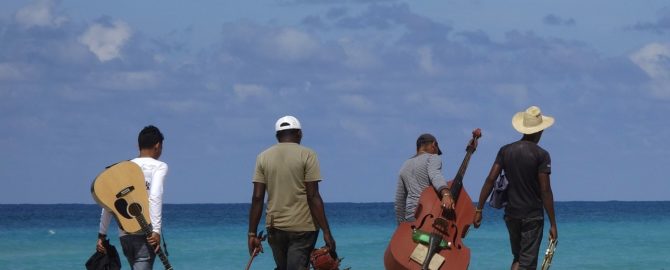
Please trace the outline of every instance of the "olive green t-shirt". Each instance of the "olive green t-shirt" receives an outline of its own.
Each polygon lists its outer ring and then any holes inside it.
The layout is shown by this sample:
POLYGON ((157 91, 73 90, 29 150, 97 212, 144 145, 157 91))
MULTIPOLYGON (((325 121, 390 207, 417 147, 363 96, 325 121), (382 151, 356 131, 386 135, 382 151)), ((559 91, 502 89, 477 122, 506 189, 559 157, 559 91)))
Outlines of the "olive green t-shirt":
POLYGON ((295 143, 278 143, 260 153, 257 157, 253 182, 265 183, 268 196, 266 211, 266 226, 288 231, 316 231, 317 227, 311 215, 307 201, 305 182, 321 181, 320 169, 317 155, 313 150, 295 143))

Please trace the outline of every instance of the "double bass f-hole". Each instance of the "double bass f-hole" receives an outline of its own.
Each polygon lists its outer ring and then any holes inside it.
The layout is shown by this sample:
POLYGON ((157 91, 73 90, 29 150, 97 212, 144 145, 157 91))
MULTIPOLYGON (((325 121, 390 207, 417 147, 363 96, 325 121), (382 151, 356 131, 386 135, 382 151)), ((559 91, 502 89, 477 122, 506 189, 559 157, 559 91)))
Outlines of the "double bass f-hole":
POLYGON ((433 215, 431 214, 427 214, 422 218, 421 222, 418 227, 417 227, 413 225, 411 227, 413 231, 415 231, 422 228, 425 223, 427 218, 433 218, 433 215))

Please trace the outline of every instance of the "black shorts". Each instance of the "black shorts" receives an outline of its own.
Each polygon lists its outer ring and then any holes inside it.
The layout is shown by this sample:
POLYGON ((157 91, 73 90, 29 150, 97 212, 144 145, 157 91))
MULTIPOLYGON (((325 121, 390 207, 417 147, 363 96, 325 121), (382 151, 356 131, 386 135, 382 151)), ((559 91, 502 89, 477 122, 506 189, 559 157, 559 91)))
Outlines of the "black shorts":
POLYGON ((544 217, 540 216, 536 217, 519 219, 506 216, 504 218, 508 230, 512 252, 514 257, 514 262, 519 262, 519 269, 537 269, 537 265, 539 249, 542 240, 544 224, 544 217))

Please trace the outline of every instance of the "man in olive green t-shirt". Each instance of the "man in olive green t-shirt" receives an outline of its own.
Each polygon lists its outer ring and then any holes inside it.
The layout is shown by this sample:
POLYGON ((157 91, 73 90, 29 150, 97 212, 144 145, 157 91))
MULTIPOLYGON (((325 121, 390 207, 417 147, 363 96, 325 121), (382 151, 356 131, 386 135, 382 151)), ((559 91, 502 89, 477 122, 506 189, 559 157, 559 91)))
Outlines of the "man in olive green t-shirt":
POLYGON ((275 127, 278 143, 265 150, 257 156, 253 182, 254 187, 249 219, 248 244, 250 256, 255 248, 262 248, 260 241, 256 236, 257 227, 260 221, 266 190, 268 195, 266 214, 266 226, 268 230, 268 241, 271 247, 278 270, 295 269, 309 269, 309 257, 316 244, 319 229, 323 230, 323 240, 337 259, 335 241, 331 234, 321 197, 318 190, 318 184, 321 179, 319 163, 316 153, 312 150, 300 145, 302 133, 299 121, 294 116, 284 116, 277 121, 275 127))

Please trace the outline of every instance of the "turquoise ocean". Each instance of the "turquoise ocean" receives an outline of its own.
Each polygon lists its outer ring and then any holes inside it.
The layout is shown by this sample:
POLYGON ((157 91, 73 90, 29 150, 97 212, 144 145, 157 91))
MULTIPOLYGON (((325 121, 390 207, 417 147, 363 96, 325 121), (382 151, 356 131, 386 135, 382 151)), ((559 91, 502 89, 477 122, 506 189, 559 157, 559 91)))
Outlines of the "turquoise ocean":
MULTIPOLYGON (((670 201, 658 202, 556 202, 559 236, 559 241, 551 269, 670 269, 670 201)), ((85 269, 84 263, 94 253, 100 209, 97 205, 75 204, 31 205, 6 205, 0 205, 0 270, 41 269, 85 269)), ((170 261, 176 270, 213 269, 244 269, 248 260, 246 237, 249 204, 169 204, 164 206, 164 236, 167 242, 170 261)), ((395 225, 392 203, 326 203, 326 209, 343 265, 355 270, 383 269, 383 255, 395 225)), ((509 269, 511 257, 506 229, 502 219, 503 211, 487 208, 484 212, 484 222, 478 230, 471 229, 464 242, 472 251, 471 269, 509 269)), ((274 262, 269 248, 265 242, 266 252, 255 259, 251 269, 273 269, 274 262)), ((111 242, 121 252, 117 230, 110 231, 111 242)), ((546 249, 547 223, 540 254, 546 249)), ((130 269, 122 254, 123 269, 130 269)), ((155 269, 163 269, 157 259, 155 269)), ((317 246, 324 245, 321 236, 317 246)))

